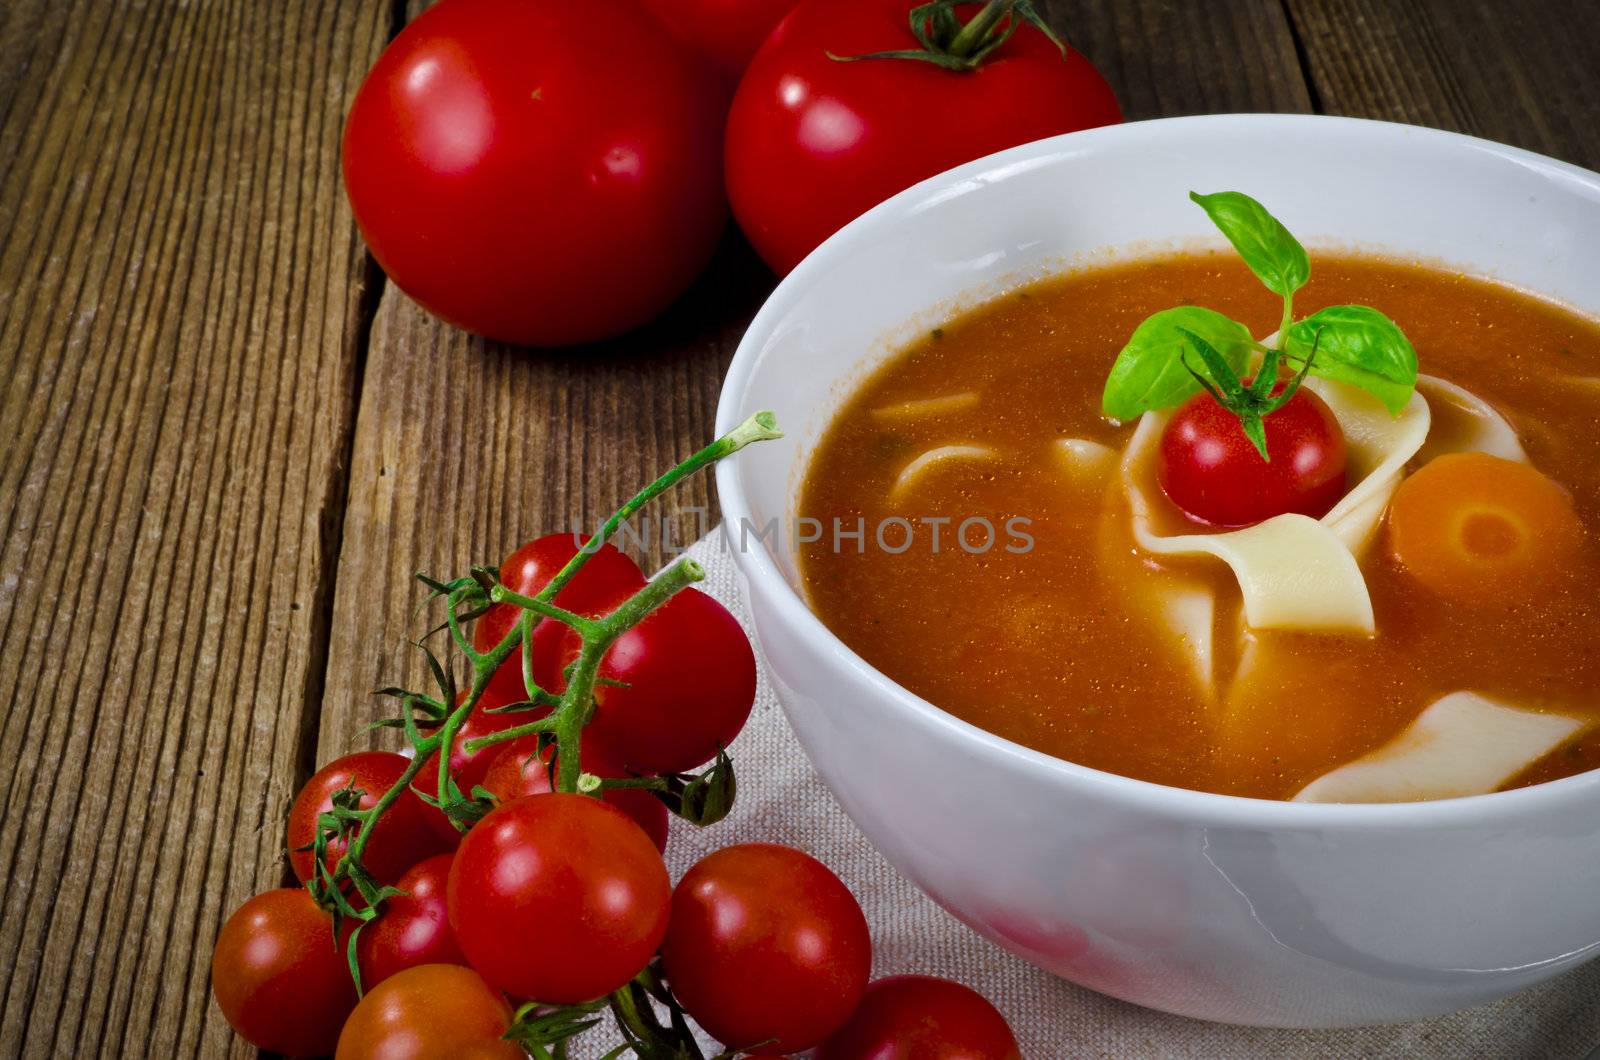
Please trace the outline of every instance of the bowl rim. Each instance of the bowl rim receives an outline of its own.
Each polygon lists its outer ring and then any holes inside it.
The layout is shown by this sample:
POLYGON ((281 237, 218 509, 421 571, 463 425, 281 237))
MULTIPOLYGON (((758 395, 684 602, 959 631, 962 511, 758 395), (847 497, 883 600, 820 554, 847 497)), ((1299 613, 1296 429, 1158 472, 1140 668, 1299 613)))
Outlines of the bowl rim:
MULTIPOLYGON (((1135 808, 1205 824, 1253 828, 1339 829, 1375 827, 1402 829, 1489 825, 1522 819, 1593 796, 1600 806, 1600 768, 1514 790, 1417 802, 1389 803, 1302 803, 1214 793, 1156 783, 1085 766, 1023 745, 963 720, 905 688, 867 662, 823 623, 776 565, 763 540, 748 548, 727 548, 751 588, 759 585, 783 627, 840 660, 856 682, 909 721, 940 730, 991 757, 1002 758, 1046 783, 1058 783, 1135 808)), ((1440 150, 1489 154, 1553 180, 1585 186, 1600 203, 1600 173, 1527 150, 1455 132, 1379 120, 1320 115, 1238 113, 1154 119, 1074 132, 1009 148, 937 174, 876 205, 824 241, 778 284, 749 324, 729 365, 718 399, 716 432, 723 435, 749 414, 744 396, 762 361, 760 349, 811 281, 850 253, 850 245, 919 204, 978 174, 1067 149, 1077 152, 1151 142, 1170 132, 1191 132, 1208 126, 1269 131, 1282 126, 1315 127, 1386 143, 1398 137, 1434 144, 1440 150)), ((724 526, 751 513, 735 457, 721 461, 714 471, 724 526)))

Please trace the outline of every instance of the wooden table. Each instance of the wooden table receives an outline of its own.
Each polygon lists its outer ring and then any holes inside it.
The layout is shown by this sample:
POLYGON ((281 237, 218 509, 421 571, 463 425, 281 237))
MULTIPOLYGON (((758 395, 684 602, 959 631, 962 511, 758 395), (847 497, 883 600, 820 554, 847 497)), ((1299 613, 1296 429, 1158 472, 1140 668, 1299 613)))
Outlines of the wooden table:
MULTIPOLYGON (((225 914, 252 892, 287 881, 281 829, 292 794, 317 763, 351 749, 375 709, 367 690, 413 671, 413 570, 459 571, 536 533, 592 522, 654 473, 709 438, 720 377, 746 322, 774 281, 735 234, 689 297, 646 330, 601 347, 544 353, 484 343, 430 319, 381 277, 356 236, 335 165, 342 117, 362 76, 406 13, 392 0, 12 0, 0 6, 0 696, 0 761, 7 763, 0 857, 7 883, 0 897, 0 1055, 214 1055, 243 1049, 207 997, 210 946, 225 914)), ((1369 116, 1462 130, 1600 168, 1600 4, 1482 0, 1054 0, 1052 19, 1112 79, 1131 119, 1201 112, 1308 111, 1369 116)), ((676 508, 711 502, 704 478, 672 499, 676 508)))

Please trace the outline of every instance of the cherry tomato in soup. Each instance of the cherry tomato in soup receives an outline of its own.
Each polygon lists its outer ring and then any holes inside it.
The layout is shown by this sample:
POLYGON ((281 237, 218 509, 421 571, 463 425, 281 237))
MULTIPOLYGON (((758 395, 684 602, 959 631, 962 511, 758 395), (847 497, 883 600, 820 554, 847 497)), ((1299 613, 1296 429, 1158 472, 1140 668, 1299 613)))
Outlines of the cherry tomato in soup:
POLYGON ((1004 1017, 984 997, 962 984, 935 977, 910 975, 882 979, 869 985, 857 1010, 845 1025, 820 1047, 814 1060, 1020 1060, 1020 1049, 1004 1017))
POLYGON ((688 1013, 709 1033, 733 1049, 760 1045, 761 1051, 781 1055, 813 1047, 842 1026, 862 997, 870 971, 871 945, 866 921, 853 895, 825 865, 799 850, 772 844, 743 844, 716 851, 692 866, 673 893, 670 924, 662 952, 669 985, 688 1013))
POLYGON ((645 0, 646 4, 686 47, 714 63, 730 84, 736 84, 751 58, 771 31, 801 0, 645 0))
POLYGON ((426 964, 466 964, 465 958, 456 942, 449 924, 446 902, 446 886, 453 854, 441 854, 414 865, 394 885, 406 894, 389 898, 383 905, 379 917, 362 928, 357 943, 364 988, 369 989, 405 969, 426 964))
MULTIPOLYGON (((728 121, 726 164, 727 189, 739 224, 763 258, 780 274, 790 270, 826 237, 875 204, 927 177, 989 153, 1049 136, 1121 121, 1121 111, 1107 82, 1085 58, 1068 47, 1065 54, 1037 27, 1025 24, 974 69, 950 70, 931 62, 907 59, 838 60, 829 58, 919 48, 907 18, 917 0, 808 0, 781 22, 751 62, 737 90, 728 121)), ((964 21, 980 9, 973 3, 956 9, 964 21)))
MULTIPOLYGON (((614 601, 619 601, 644 586, 646 579, 634 561, 608 543, 596 548, 575 577, 555 596, 553 603, 570 611, 587 614, 614 601)), ((532 597, 542 590, 579 550, 579 544, 572 534, 551 534, 527 542, 509 555, 499 569, 500 580, 509 590, 532 597)), ((523 612, 512 604, 493 605, 473 626, 474 649, 484 653, 499 644, 523 612)), ((508 703, 527 698, 519 649, 495 673, 489 687, 500 702, 508 703)))
MULTIPOLYGON (((756 673, 752 648, 737 620, 713 598, 691 587, 680 591, 637 626, 623 634, 606 654, 598 670, 601 677, 621 684, 600 684, 595 688, 596 712, 585 731, 599 739, 624 765, 642 774, 680 773, 704 764, 738 735, 749 715, 755 695, 756 673)), ((580 639, 575 631, 558 623, 543 623, 534 636, 534 674, 541 687, 558 691, 567 687, 563 671, 579 655, 580 639)))
MULTIPOLYGON (((322 767, 302 788, 291 808, 288 821, 287 842, 291 866, 297 878, 306 883, 313 876, 314 858, 309 846, 315 840, 318 816, 332 808, 335 791, 351 787, 361 790, 360 809, 370 809, 399 780, 410 764, 405 757, 391 752, 367 751, 344 756, 322 767)), ((392 883, 419 861, 446 851, 454 845, 453 832, 441 811, 427 804, 408 789, 379 818, 364 850, 363 865, 379 884, 392 883)), ((340 839, 329 843, 326 864, 331 870, 347 848, 347 841, 340 839)))
POLYGON ((1269 461, 1264 461, 1242 428, 1240 419, 1206 392, 1192 397, 1174 412, 1159 441, 1158 481, 1170 500, 1193 519, 1217 527, 1244 527, 1287 512, 1321 518, 1346 492, 1347 447, 1343 433, 1327 404, 1303 386, 1283 407, 1263 419, 1269 461))
POLYGON ((356 1003, 355 988, 342 951, 333 938, 331 915, 319 908, 303 888, 285 888, 257 894, 238 908, 225 922, 212 954, 212 988, 219 1008, 230 1025, 251 1044, 266 1051, 300 1057, 326 1055, 334 1048, 344 1021, 356 1003))
POLYGON ((531 796, 505 803, 488 813, 463 839, 449 877, 448 899, 451 924, 470 963, 492 986, 513 996, 554 1004, 574 1004, 607 995, 634 977, 652 957, 666 930, 671 888, 661 856, 645 833, 620 810, 590 796, 557 793, 531 796))
POLYGON ((474 1060, 526 1060, 522 1048, 502 1039, 514 1016, 509 1003, 470 968, 443 964, 426 964, 404 970, 370 990, 351 1014, 337 1042, 336 1060, 441 1060, 470 1057, 474 1060))
POLYGON ((563 0, 440 0, 413 20, 384 51, 356 95, 346 123, 341 154, 345 185, 361 232, 388 276, 419 303, 445 319, 487 337, 537 346, 591 342, 627 331, 656 315, 685 289, 711 256, 726 219, 719 165, 726 91, 715 71, 679 47, 663 44, 663 28, 633 0, 573 5, 563 0))
MULTIPOLYGON (((539 754, 536 736, 526 736, 510 743, 493 760, 481 784, 502 803, 525 796, 550 793, 554 753, 553 745, 539 754)), ((651 839, 658 849, 664 852, 669 832, 669 812, 664 804, 646 791, 620 789, 604 791, 603 800, 626 813, 651 839)), ((586 732, 582 739, 580 755, 583 771, 604 778, 623 778, 629 776, 627 770, 606 751, 595 736, 586 732)))

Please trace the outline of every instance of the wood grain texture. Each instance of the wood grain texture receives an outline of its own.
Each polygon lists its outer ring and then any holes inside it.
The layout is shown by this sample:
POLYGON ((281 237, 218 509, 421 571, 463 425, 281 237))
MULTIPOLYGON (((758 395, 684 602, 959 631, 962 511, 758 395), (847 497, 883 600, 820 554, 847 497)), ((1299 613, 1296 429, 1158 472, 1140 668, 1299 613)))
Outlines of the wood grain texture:
MULTIPOLYGON (((446 577, 465 573, 473 563, 497 564, 519 543, 538 534, 594 527, 637 489, 710 440, 716 397, 724 370, 746 324, 773 280, 739 236, 729 234, 707 274, 663 318, 614 342, 561 351, 519 349, 473 338, 430 317, 391 285, 384 294, 372 335, 351 471, 350 494, 337 588, 319 751, 322 760, 383 739, 361 732, 379 709, 369 690, 401 680, 420 688, 426 672, 421 654, 407 644, 425 627, 413 614, 422 592, 412 573, 422 569, 446 577)), ((621 542, 648 570, 660 563, 663 514, 674 544, 689 544, 709 522, 711 501, 709 476, 700 476, 674 491, 635 527, 646 540, 621 542)))
POLYGON ((1561 0, 1285 0, 1306 59, 1319 107, 1328 113, 1387 119, 1460 131, 1527 148, 1593 168, 1600 168, 1600 89, 1600 3, 1561 0))
POLYGON ((1197 3, 1192 0, 1047 0, 1051 24, 1102 71, 1115 89, 1128 121, 1193 114, 1262 111, 1302 112, 1310 110, 1310 99, 1285 15, 1278 0, 1228 0, 1222 3, 1197 3))
POLYGON ((337 185, 336 146, 344 104, 389 32, 388 4, 230 1, 178 4, 29 0, 0 7, 0 581, 0 752, 7 763, 0 854, 7 884, 0 902, 0 1055, 219 1055, 233 1040, 207 994, 210 947, 224 914, 250 893, 283 880, 281 827, 287 805, 310 760, 310 725, 319 698, 335 535, 343 505, 343 463, 353 421, 364 258, 337 185))

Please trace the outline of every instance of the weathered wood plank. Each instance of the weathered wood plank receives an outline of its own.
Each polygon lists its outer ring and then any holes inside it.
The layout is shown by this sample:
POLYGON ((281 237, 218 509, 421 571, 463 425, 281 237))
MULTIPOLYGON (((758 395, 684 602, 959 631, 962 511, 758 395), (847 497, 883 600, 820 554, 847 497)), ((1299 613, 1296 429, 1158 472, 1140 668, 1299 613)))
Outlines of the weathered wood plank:
POLYGON ((353 425, 365 261, 337 184, 336 148, 344 105, 389 32, 388 3, 61 3, 25 0, 0 12, 0 466, 0 752, 7 763, 0 859, 7 882, 0 921, 0 1054, 217 1055, 231 1040, 207 993, 210 946, 224 914, 251 892, 282 880, 281 819, 309 759, 309 732, 318 704, 345 455, 353 425))
POLYGON ((1539 0, 1506 3, 1495 0, 1285 0, 1302 43, 1320 110, 1329 113, 1388 119, 1460 131, 1550 154, 1592 168, 1600 168, 1600 99, 1596 71, 1600 69, 1600 4, 1539 0))
POLYGON ((1192 3, 1181 0, 1145 0, 1135 3, 1100 0, 1049 0, 1050 23, 1098 66, 1114 86, 1128 121, 1193 114, 1257 111, 1301 112, 1310 110, 1310 100, 1282 7, 1276 0, 1230 0, 1226 3, 1192 3))

